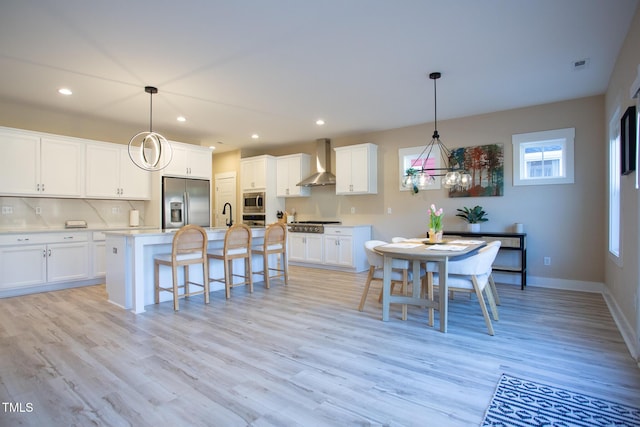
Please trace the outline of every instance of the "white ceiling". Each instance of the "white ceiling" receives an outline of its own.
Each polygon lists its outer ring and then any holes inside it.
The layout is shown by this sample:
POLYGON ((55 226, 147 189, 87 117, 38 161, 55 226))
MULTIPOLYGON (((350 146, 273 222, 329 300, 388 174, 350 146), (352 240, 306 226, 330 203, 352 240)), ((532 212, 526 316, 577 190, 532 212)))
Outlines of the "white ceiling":
POLYGON ((158 86, 159 93, 153 97, 153 129, 170 137, 208 145, 222 142, 218 149, 309 141, 433 121, 433 83, 427 76, 432 71, 443 72, 438 84, 438 120, 516 108, 604 93, 617 56, 636 9, 637 0, 177 0, 2 0, 0 7, 0 101, 25 104, 134 125, 145 131, 149 126, 149 95, 144 92, 144 85, 158 86), (75 94, 69 98, 57 94, 58 87, 70 87, 75 94), (589 58, 586 68, 574 71, 573 61, 589 58), (313 123, 320 116, 327 122, 322 128, 313 123), (187 122, 177 123, 176 116, 185 115, 187 122), (252 132, 260 135, 258 142, 250 138, 252 132))

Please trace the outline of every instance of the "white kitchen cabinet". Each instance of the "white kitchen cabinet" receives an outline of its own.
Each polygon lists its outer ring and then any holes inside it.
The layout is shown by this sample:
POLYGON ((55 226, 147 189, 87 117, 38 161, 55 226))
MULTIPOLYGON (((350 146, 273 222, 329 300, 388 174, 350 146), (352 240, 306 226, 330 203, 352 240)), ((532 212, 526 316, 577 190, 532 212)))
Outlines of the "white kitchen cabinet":
POLYGON ((336 194, 341 195, 377 194, 377 145, 368 143, 334 148, 336 155, 336 194))
POLYGON ((71 232, 67 233, 48 233, 2 236, 0 240, 0 289, 9 289, 61 282, 66 282, 87 279, 89 275, 89 252, 86 232, 71 232))
POLYGON ((310 188, 295 185, 310 175, 310 157, 308 154, 300 153, 292 155, 277 157, 277 168, 276 185, 278 197, 308 197, 310 194, 310 188))
POLYGON ((211 149, 205 147, 193 146, 172 141, 171 144, 173 155, 171 162, 162 170, 162 174, 166 176, 174 176, 192 178, 198 178, 211 180, 212 172, 212 158, 211 149))
POLYGON ((325 231, 324 241, 324 261, 326 264, 330 264, 349 267, 353 266, 353 240, 350 235, 328 234, 325 231))
POLYGON ((324 245, 325 251, 324 263, 330 266, 335 266, 360 272, 368 269, 368 264, 364 247, 364 243, 371 239, 371 226, 367 225, 361 226, 325 226, 324 237, 325 241, 324 245))
POLYGON ((1 129, 0 134, 0 148, 3 154, 0 159, 0 194, 19 195, 34 195, 52 197, 82 197, 84 193, 83 179, 84 169, 84 146, 81 142, 68 138, 44 137, 35 133, 9 129, 1 129))
POLYGON ((56 243, 47 245, 47 282, 71 281, 89 278, 89 256, 88 258, 89 248, 88 243, 86 242, 62 243, 56 243))
POLYGON ((93 143, 86 146, 86 196, 92 198, 102 198, 113 199, 122 198, 130 200, 146 200, 151 198, 151 172, 143 170, 136 166, 130 158, 128 152, 128 146, 106 143, 93 143))
POLYGON ((288 259, 291 261, 307 262, 312 263, 323 263, 323 235, 314 233, 296 233, 288 233, 289 239, 288 259))
POLYGON ((0 247, 0 289, 38 285, 46 283, 47 279, 46 274, 46 245, 23 245, 15 246, 0 247))
POLYGON ((272 156, 265 155, 241 159, 240 163, 241 183, 242 190, 245 191, 266 190, 269 184, 270 176, 276 177, 276 159, 272 156))
POLYGON ((320 268, 332 269, 345 271, 358 272, 365 271, 369 268, 364 248, 364 244, 367 240, 371 240, 371 225, 348 226, 336 225, 325 225, 323 233, 310 233, 288 232, 289 240, 288 259, 293 265, 314 266, 320 268))

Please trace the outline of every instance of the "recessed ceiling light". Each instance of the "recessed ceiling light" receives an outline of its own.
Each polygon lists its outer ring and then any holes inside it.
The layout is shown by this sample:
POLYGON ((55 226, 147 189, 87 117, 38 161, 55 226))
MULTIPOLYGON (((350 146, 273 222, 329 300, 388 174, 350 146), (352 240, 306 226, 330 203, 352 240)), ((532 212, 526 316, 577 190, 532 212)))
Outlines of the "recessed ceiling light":
POLYGON ((321 126, 325 124, 325 121, 323 119, 319 119, 315 121, 316 125, 321 126))
POLYGON ((63 95, 72 95, 73 92, 70 89, 66 88, 60 88, 57 92, 63 95))
POLYGON ((259 135, 254 133, 254 134, 251 135, 251 138, 254 139, 259 139, 259 135))
POLYGON ((183 116, 178 116, 177 119, 177 121, 182 122, 186 122, 186 118, 183 116))

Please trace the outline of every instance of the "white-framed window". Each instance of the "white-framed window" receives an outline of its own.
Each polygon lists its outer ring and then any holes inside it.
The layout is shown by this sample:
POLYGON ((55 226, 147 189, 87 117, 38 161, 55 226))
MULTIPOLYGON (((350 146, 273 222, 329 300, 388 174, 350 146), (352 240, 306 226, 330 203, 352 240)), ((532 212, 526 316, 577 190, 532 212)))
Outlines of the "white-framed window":
POLYGON ((513 153, 513 186, 528 185, 569 184, 574 183, 574 148, 575 128, 560 129, 512 135, 513 153))
POLYGON ((621 222, 620 191, 620 178, 621 174, 620 155, 620 129, 619 110, 614 115, 610 123, 609 151, 608 149, 609 159, 608 158, 609 167, 608 188, 609 198, 608 202, 609 213, 608 236, 608 250, 611 258, 620 266, 622 261, 621 250, 621 239, 620 226, 621 222))

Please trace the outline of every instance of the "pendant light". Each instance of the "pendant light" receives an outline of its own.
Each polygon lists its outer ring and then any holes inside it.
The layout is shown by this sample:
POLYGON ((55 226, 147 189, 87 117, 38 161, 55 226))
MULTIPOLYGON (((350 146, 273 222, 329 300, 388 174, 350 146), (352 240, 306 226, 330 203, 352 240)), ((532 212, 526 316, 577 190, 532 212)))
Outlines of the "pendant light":
POLYGON ((463 165, 454 165, 454 160, 452 156, 452 152, 441 142, 437 127, 437 93, 436 82, 441 76, 441 72, 431 72, 428 77, 434 81, 434 130, 431 141, 422 151, 418 157, 405 172, 402 183, 403 187, 411 189, 413 195, 420 190, 423 190, 436 183, 436 177, 442 177, 442 184, 446 189, 463 190, 468 189, 471 183, 471 176, 464 170, 463 165), (448 166, 441 168, 434 168, 426 167, 427 161, 434 150, 439 151, 441 162, 448 166))
POLYGON ((153 94, 158 94, 158 88, 151 86, 145 86, 145 92, 150 94, 150 120, 149 131, 143 131, 133 136, 129 142, 128 147, 129 157, 136 166, 147 171, 157 171, 165 168, 171 162, 173 155, 173 151, 171 146, 167 139, 159 133, 153 132, 152 127, 153 102, 152 100, 153 94))

